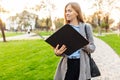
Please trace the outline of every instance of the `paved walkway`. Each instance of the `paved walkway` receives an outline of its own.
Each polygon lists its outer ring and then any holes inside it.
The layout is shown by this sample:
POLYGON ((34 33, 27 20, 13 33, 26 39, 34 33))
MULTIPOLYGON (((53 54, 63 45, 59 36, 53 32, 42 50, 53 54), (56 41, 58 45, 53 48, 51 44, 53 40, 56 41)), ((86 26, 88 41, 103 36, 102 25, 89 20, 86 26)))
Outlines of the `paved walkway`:
MULTIPOLYGON (((94 78, 91 80, 120 80, 120 57, 115 53, 111 47, 110 47, 105 43, 99 39, 98 38, 94 38, 96 47, 96 51, 92 54, 92 56, 96 62, 96 63, 98 66, 101 72, 101 76, 99 77, 94 78)), ((7 42, 9 40, 15 40, 20 39, 18 40, 25 39, 41 39, 41 37, 33 33, 29 34, 27 34, 19 36, 14 37, 10 37, 6 38, 7 42)), ((2 40, 1 38, 0 41, 2 40)))
POLYGON ((120 57, 115 53, 111 47, 110 47, 105 43, 99 39, 98 38, 94 38, 96 47, 96 50, 92 55, 97 64, 98 65, 101 72, 101 76, 97 78, 91 79, 94 80, 120 80, 120 57))
MULTIPOLYGON (((38 35, 34 33, 27 34, 26 32, 26 34, 17 36, 11 37, 6 37, 7 42, 8 41, 13 40, 24 40, 34 39, 38 39, 42 38, 38 35)), ((0 42, 1 41, 4 39, 0 38, 0 42)))

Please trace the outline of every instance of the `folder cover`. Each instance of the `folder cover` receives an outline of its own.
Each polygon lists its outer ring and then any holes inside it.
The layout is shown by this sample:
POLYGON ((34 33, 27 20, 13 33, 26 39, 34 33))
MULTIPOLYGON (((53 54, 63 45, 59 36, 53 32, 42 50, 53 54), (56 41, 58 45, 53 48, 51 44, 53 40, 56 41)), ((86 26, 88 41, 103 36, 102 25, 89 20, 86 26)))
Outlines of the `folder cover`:
POLYGON ((55 48, 57 45, 58 44, 60 45, 59 49, 63 44, 66 45, 67 48, 65 52, 63 52, 67 55, 70 55, 71 54, 77 50, 88 44, 89 42, 78 32, 77 32, 71 25, 67 24, 65 25, 59 29, 45 40, 45 41, 51 45, 51 46, 55 48))

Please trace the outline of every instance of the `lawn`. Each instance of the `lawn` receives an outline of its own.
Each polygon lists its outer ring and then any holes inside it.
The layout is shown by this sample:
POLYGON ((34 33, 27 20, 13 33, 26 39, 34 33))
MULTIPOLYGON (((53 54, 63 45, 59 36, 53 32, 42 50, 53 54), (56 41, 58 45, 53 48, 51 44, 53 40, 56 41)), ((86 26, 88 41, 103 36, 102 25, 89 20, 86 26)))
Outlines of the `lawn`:
MULTIPOLYGON (((53 80, 53 77, 55 73, 55 71, 57 64, 58 63, 60 58, 55 56, 53 50, 50 45, 49 45, 45 42, 42 40, 19 40, 17 41, 10 41, 3 43, 4 42, 0 42, 0 80, 53 80)), ((110 35, 103 36, 99 36, 99 38, 103 40, 107 43, 120 55, 120 37, 114 34, 110 34, 110 35)))
POLYGON ((32 32, 36 33, 41 36, 48 36, 53 34, 55 32, 53 31, 41 31, 37 30, 32 32))
POLYGON ((102 39, 104 41, 108 44, 114 49, 116 53, 118 53, 119 56, 120 54, 120 36, 119 36, 116 34, 108 34, 104 36, 99 36, 98 38, 102 39))
POLYGON ((53 80, 53 78, 57 64, 60 58, 55 56, 52 48, 47 43, 42 40, 26 40, 28 41, 23 40, 21 41, 11 41, 3 43, 4 42, 0 42, 0 80, 53 80))
MULTIPOLYGON (((19 35, 23 34, 25 33, 19 32, 5 32, 5 36, 7 37, 19 35)), ((2 33, 0 31, 0 38, 2 38, 2 33)))
POLYGON ((40 30, 39 35, 46 36, 53 34, 53 31, 41 31, 40 30))

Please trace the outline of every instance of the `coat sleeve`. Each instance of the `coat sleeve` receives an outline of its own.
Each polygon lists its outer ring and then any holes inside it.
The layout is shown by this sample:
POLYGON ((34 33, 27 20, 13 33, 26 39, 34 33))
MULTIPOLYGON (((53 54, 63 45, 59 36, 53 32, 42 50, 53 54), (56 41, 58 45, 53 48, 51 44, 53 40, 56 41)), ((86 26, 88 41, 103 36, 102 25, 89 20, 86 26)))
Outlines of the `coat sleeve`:
POLYGON ((89 44, 82 49, 88 53, 93 53, 94 52, 96 47, 95 46, 93 36, 92 26, 90 24, 86 24, 86 33, 87 31, 86 35, 87 33, 88 38, 87 38, 89 42, 89 44))

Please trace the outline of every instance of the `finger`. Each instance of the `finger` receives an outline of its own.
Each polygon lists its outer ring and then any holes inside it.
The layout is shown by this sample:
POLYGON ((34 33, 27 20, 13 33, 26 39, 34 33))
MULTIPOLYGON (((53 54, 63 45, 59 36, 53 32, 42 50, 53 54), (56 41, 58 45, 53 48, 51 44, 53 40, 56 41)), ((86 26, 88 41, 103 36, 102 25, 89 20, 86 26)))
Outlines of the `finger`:
POLYGON ((57 53, 59 45, 58 43, 57 46, 54 48, 54 52, 57 53))
POLYGON ((58 50, 54 53, 57 55, 61 55, 63 53, 59 50, 58 50))
POLYGON ((67 46, 63 44, 62 47, 66 47, 67 46))
POLYGON ((63 46, 59 49, 61 51, 65 48, 67 47, 65 45, 61 45, 63 46))
POLYGON ((55 54, 59 55, 63 54, 63 52, 67 49, 65 45, 61 45, 63 46, 59 49, 58 50, 59 45, 60 44, 58 44, 55 49, 55 54))
POLYGON ((55 54, 58 55, 59 55, 63 54, 66 50, 67 48, 62 49, 64 50, 57 50, 55 54))
POLYGON ((57 44, 57 45, 54 49, 55 52, 58 50, 59 44, 57 44))
POLYGON ((67 48, 64 48, 62 51, 62 53, 66 51, 67 48))
POLYGON ((58 43, 55 49, 58 50, 59 45, 58 43))
POLYGON ((58 51, 61 53, 65 52, 67 48, 66 47, 64 48, 58 51))

